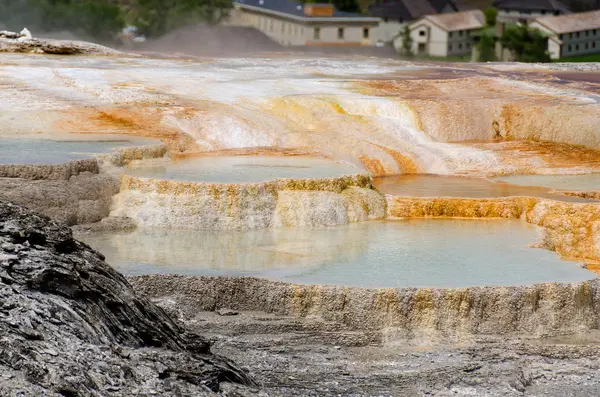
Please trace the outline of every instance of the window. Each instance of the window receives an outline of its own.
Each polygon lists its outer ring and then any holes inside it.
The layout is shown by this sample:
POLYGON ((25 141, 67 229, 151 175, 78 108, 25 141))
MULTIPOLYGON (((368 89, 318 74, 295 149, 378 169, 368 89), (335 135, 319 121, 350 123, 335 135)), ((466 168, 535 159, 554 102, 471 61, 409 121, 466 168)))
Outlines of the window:
POLYGON ((588 37, 589 36, 589 32, 587 29, 585 32, 585 36, 588 37))
POLYGON ((313 36, 314 40, 320 40, 320 28, 316 27, 315 29, 314 27, 313 36))
POLYGON ((423 30, 420 30, 419 33, 420 36, 425 36, 426 34, 427 33, 423 30))
POLYGON ((453 32, 449 32, 448 34, 448 38, 451 39, 453 35, 453 32))
POLYGON ((453 48, 452 43, 448 44, 448 51, 451 52, 453 48))
POLYGON ((576 44, 575 46, 575 50, 578 51, 579 49, 579 44, 576 44))
POLYGON ((568 45, 568 51, 571 52, 572 50, 572 45, 568 45))
POLYGON ((342 27, 338 28, 338 39, 342 40, 343 38, 344 40, 344 28, 340 28, 342 27))
POLYGON ((459 31, 458 32, 458 36, 461 37, 463 36, 463 31, 461 30, 459 31))
POLYGON ((596 42, 592 42, 592 48, 596 48, 596 42))
POLYGON ((573 33, 569 33, 569 38, 572 39, 573 37, 573 33))
POLYGON ((459 43, 458 45, 458 49, 461 50, 463 46, 462 43, 459 43))
POLYGON ((281 23, 281 33, 284 33, 285 31, 285 23, 281 23))
POLYGON ((558 36, 560 40, 563 40, 563 34, 559 34, 559 36, 558 36))
POLYGON ((368 39, 369 37, 369 28, 365 27, 364 29, 363 27, 363 39, 368 39))
POLYGON ((588 43, 585 43, 585 49, 587 50, 589 48, 588 43))
POLYGON ((580 36, 580 32, 576 32, 576 37, 579 38, 580 36))

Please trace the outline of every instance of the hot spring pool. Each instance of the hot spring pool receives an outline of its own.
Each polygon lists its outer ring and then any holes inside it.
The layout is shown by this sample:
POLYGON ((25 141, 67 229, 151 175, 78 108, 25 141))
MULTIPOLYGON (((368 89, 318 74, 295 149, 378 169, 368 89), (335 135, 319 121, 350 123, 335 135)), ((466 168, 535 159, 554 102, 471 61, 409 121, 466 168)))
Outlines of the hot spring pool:
POLYGON ((421 197, 457 197, 480 198, 495 198, 515 196, 522 196, 546 198, 560 201, 579 202, 596 202, 593 200, 551 193, 549 187, 531 186, 524 184, 511 184, 515 182, 506 177, 498 178, 497 182, 481 178, 419 174, 420 175, 405 175, 373 178, 373 185, 382 193, 398 196, 421 197))
POLYGON ((361 173, 365 171, 350 165, 344 164, 320 158, 301 156, 208 156, 199 158, 171 161, 161 164, 132 166, 127 168, 126 173, 132 176, 195 182, 232 183, 259 182, 283 178, 328 178, 361 173))
POLYGON ((51 138, 9 137, 0 137, 0 164, 56 164, 79 159, 89 158, 96 154, 110 153, 119 148, 156 144, 161 142, 156 139, 135 137, 124 135, 105 134, 97 135, 70 134, 51 138))
POLYGON ((540 186, 555 189, 580 191, 589 190, 600 190, 600 173, 594 173, 590 174, 570 175, 515 175, 496 177, 492 179, 504 181, 513 185, 530 186, 540 186))
POLYGON ((105 233, 77 236, 82 240, 104 254, 108 262, 121 272, 131 275, 162 273, 166 274, 255 276, 290 282, 313 284, 331 284, 372 287, 461 287, 479 285, 516 285, 554 281, 569 282, 591 279, 595 275, 573 262, 562 261, 555 253, 541 249, 528 248, 526 245, 539 241, 540 228, 518 220, 467 220, 417 219, 419 220, 367 222, 338 227, 311 230, 303 229, 269 229, 241 232, 211 232, 159 229, 141 229, 133 232, 116 234, 105 233))

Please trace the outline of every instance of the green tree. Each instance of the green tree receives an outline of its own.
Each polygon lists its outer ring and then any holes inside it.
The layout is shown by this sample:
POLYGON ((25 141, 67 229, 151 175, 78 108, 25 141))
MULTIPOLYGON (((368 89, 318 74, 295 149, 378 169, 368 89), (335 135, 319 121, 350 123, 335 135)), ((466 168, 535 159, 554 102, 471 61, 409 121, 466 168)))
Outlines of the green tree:
POLYGON ((414 55, 412 48, 413 46, 413 41, 408 24, 406 24, 400 34, 401 40, 402 38, 402 43, 401 52, 404 56, 411 57, 414 55))
POLYGON ((188 24, 201 22, 214 23, 218 22, 227 15, 232 6, 231 0, 137 0, 137 4, 134 7, 134 23, 143 34, 152 37, 160 36, 177 27, 188 24))
POLYGON ((0 20, 5 21, 9 29, 19 30, 26 26, 35 33, 37 31, 45 32, 62 31, 68 31, 102 41, 109 41, 114 40, 124 24, 120 7, 101 0, 2 0, 0 7, 0 20))
POLYGON ((491 8, 487 8, 484 12, 486 24, 487 25, 485 26, 492 27, 496 25, 497 16, 498 14, 498 10, 496 8, 490 7, 491 8))
POLYGON ((478 61, 483 62, 488 62, 496 60, 495 51, 495 43, 494 36, 485 33, 480 36, 479 42, 477 43, 477 47, 479 52, 479 56, 478 61))
POLYGON ((520 25, 516 27, 507 29, 501 38, 501 41, 504 47, 509 49, 517 61, 522 62, 550 62, 550 57, 547 48, 547 38, 537 29, 532 29, 525 25, 520 25))

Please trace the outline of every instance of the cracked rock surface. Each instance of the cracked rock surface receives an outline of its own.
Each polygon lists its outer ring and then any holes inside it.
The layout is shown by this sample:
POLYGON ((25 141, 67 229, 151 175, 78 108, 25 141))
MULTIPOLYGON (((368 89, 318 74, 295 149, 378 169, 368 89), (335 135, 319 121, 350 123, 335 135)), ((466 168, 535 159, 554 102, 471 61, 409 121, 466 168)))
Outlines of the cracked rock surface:
POLYGON ((16 205, 0 201, 0 396, 147 396, 211 395, 222 390, 222 384, 228 382, 247 385, 254 384, 250 378, 226 359, 212 354, 209 343, 198 335, 187 332, 161 309, 135 293, 124 277, 105 263, 102 255, 73 239, 70 228, 16 205))

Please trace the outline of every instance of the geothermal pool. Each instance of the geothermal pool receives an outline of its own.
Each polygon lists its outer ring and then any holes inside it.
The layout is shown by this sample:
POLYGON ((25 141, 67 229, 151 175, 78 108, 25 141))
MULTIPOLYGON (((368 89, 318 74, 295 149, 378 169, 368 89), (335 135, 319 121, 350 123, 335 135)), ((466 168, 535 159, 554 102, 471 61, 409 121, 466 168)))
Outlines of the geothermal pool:
POLYGON ((120 148, 160 143, 160 140, 111 134, 95 135, 80 135, 70 134, 61 136, 54 136, 50 139, 46 138, 14 137, 0 138, 0 164, 54 164, 91 157, 96 154, 103 154, 112 152, 120 148))
POLYGON ((518 220, 418 220, 402 221, 376 221, 322 229, 269 229, 241 232, 208 232, 185 230, 141 229, 128 233, 104 233, 76 236, 106 255, 107 262, 125 274, 172 273, 191 275, 221 275, 254 276, 290 282, 312 284, 331 284, 372 287, 461 287, 479 285, 516 285, 553 281, 566 282, 593 279, 593 274, 573 262, 562 261, 555 253, 541 249, 527 248, 528 244, 534 243, 540 239, 540 228, 518 220))
MULTIPOLYGON (((381 193, 398 196, 421 197, 457 197, 480 198, 492 198, 516 196, 522 196, 546 198, 560 201, 577 202, 595 202, 591 200, 551 193, 549 188, 527 185, 526 183, 513 185, 512 178, 501 177, 499 181, 492 181, 482 178, 475 178, 455 176, 429 175, 422 174, 418 175, 404 175, 373 178, 373 184, 381 193)), ((600 184, 600 173, 597 178, 600 184)), ((600 185, 595 185, 598 190, 600 185)))
POLYGON ((363 169, 321 158, 302 156, 207 156, 197 158, 172 161, 166 161, 161 164, 144 164, 127 167, 126 173, 132 176, 195 182, 236 183, 251 182, 259 182, 281 178, 328 178, 351 174, 364 173, 363 169))
POLYGON ((516 175, 497 177, 493 179, 504 181, 511 184, 526 186, 539 186, 556 189, 567 190, 600 190, 600 173, 592 173, 590 174, 564 175, 516 175))

